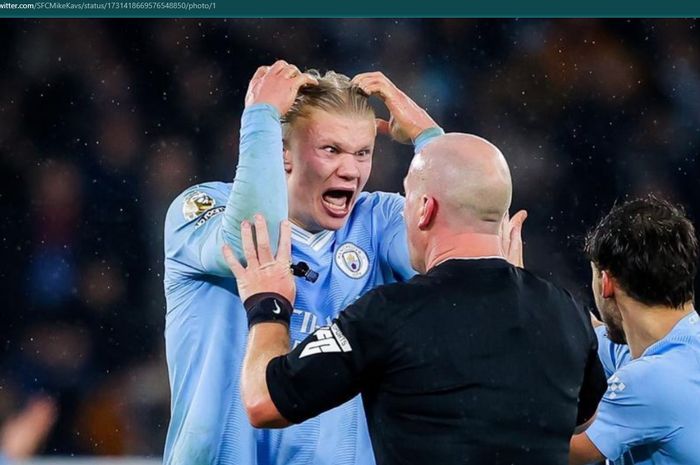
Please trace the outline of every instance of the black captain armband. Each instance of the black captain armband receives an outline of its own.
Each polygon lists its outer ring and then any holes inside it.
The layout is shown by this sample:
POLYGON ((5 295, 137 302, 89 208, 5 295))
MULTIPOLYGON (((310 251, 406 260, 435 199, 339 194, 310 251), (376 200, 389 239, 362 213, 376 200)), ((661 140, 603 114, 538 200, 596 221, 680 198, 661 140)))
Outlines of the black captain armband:
POLYGON ((279 294, 275 293, 259 293, 247 298, 244 304, 247 314, 249 328, 259 323, 270 322, 276 322, 281 323, 289 327, 291 316, 293 312, 293 306, 286 298, 279 294))

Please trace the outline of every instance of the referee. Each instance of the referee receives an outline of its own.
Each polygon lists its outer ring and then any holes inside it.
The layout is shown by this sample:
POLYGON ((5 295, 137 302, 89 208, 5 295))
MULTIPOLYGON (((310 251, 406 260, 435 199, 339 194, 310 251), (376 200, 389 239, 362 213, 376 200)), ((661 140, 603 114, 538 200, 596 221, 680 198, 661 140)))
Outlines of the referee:
POLYGON ((299 423, 339 405, 361 392, 377 464, 419 464, 558 465, 567 463, 569 440, 576 427, 590 420, 607 385, 597 353, 597 340, 588 317, 567 292, 507 261, 499 232, 510 204, 512 191, 509 169, 500 151, 486 140, 466 134, 449 134, 436 139, 414 158, 405 181, 406 195, 405 216, 412 266, 421 274, 408 281, 373 289, 347 308, 327 327, 320 328, 290 352, 288 326, 296 289, 290 270, 290 225, 284 221, 278 255, 273 258, 263 217, 242 224, 242 237, 248 265, 245 269, 226 247, 223 252, 236 277, 251 327, 241 381, 242 397, 251 422, 256 427, 283 427, 299 423), (251 236, 255 226, 257 248, 251 236))

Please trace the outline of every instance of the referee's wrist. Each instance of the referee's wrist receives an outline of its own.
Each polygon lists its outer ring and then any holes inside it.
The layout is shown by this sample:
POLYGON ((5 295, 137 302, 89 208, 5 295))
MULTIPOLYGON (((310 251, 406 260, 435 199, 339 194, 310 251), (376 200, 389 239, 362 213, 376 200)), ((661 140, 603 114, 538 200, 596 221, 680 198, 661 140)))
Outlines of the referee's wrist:
POLYGON ((261 293, 255 294, 246 299, 243 304, 247 314, 249 328, 259 323, 274 322, 283 324, 289 327, 290 322, 293 311, 293 306, 289 300, 280 294, 272 292, 261 293))

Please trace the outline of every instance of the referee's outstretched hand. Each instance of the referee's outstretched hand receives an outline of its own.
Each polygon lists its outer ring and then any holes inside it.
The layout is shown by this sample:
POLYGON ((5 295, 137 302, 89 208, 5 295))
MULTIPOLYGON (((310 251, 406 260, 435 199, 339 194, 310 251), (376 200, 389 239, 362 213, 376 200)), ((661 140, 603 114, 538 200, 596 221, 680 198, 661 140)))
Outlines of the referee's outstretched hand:
POLYGON ((501 224, 501 234, 502 247, 506 258, 511 264, 524 269, 523 249, 522 230, 523 224, 527 217, 527 212, 524 210, 519 210, 513 217, 509 217, 508 211, 501 224))
POLYGON ((236 278, 240 297, 243 302, 253 295, 261 293, 277 293, 284 297, 293 305, 296 291, 295 283, 291 268, 291 226, 288 220, 281 221, 279 245, 276 258, 272 254, 266 222, 262 215, 258 214, 254 217, 255 237, 254 241, 252 225, 247 221, 243 221, 241 225, 242 244, 245 257, 248 264, 246 268, 239 262, 230 246, 224 244, 223 249, 224 258, 236 278))

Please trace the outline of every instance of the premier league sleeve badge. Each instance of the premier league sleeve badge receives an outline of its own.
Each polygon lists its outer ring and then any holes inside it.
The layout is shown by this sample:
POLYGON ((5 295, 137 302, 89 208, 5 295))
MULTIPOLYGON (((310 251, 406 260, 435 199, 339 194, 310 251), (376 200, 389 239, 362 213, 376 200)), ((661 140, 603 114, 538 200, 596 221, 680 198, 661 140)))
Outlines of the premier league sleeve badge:
POLYGON ((216 200, 204 192, 198 191, 194 191, 186 196, 183 202, 182 209, 183 215, 186 220, 189 221, 193 220, 216 205, 216 200))

